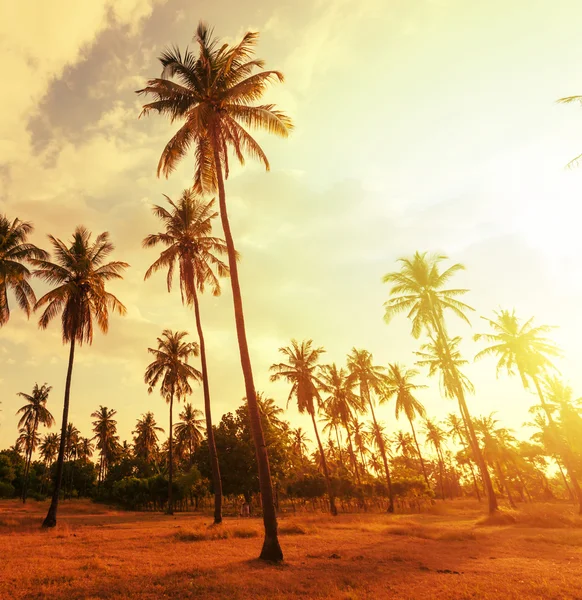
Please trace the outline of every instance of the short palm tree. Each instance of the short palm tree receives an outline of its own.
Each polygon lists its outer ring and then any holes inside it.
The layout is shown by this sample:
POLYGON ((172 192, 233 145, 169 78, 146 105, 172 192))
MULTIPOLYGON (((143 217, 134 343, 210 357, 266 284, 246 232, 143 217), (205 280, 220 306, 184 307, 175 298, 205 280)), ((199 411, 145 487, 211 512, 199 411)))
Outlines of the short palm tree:
POLYGON ((469 290, 446 287, 453 275, 464 269, 463 265, 455 263, 442 272, 439 265, 448 257, 441 255, 432 255, 416 252, 412 258, 400 258, 401 270, 384 275, 383 282, 391 284, 390 297, 385 304, 385 318, 388 323, 394 315, 405 311, 412 322, 412 336, 418 338, 424 329, 431 338, 437 355, 442 357, 440 365, 446 387, 457 399, 461 414, 467 426, 470 446, 478 464, 488 497, 488 506, 490 515, 497 510, 497 502, 486 463, 478 443, 465 397, 465 389, 452 354, 451 341, 446 330, 445 312, 451 312, 465 322, 470 323, 466 313, 473 308, 457 299, 469 290))
POLYGON ((388 512, 394 512, 394 499, 386 446, 377 421, 374 409, 374 394, 379 397, 383 392, 385 373, 385 368, 373 364, 373 356, 368 350, 358 349, 354 347, 347 358, 347 367, 350 374, 349 379, 350 384, 359 387, 359 395, 363 403, 370 408, 373 424, 372 435, 380 453, 384 466, 384 475, 386 479, 388 493, 389 497, 388 512))
POLYGON ((156 234, 148 235, 143 242, 143 246, 147 248, 163 245, 164 249, 145 274, 146 280, 155 272, 163 269, 167 270, 167 288, 171 290, 174 269, 178 267, 182 302, 194 307, 197 330, 199 341, 207 436, 212 474, 212 482, 215 498, 214 521, 218 525, 222 520, 222 488, 219 465, 212 424, 210 392, 205 341, 202 325, 199 298, 207 286, 215 297, 221 294, 221 290, 218 276, 227 276, 229 272, 228 266, 219 258, 227 253, 225 241, 212 235, 212 223, 218 214, 214 209, 214 199, 207 203, 192 189, 185 189, 177 203, 166 196, 169 207, 153 206, 153 212, 163 223, 164 231, 156 234))
POLYGON ((191 357, 198 355, 198 345, 194 342, 187 342, 183 339, 188 335, 186 331, 173 332, 167 328, 157 340, 157 349, 147 348, 154 357, 154 361, 148 365, 143 379, 148 386, 148 391, 150 394, 159 383, 161 395, 169 405, 169 476, 168 499, 168 514, 173 514, 172 486, 173 482, 173 402, 184 398, 193 392, 189 380, 201 381, 202 373, 188 363, 191 357))
POLYGON ((75 229, 70 246, 53 236, 49 236, 56 262, 37 258, 32 261, 36 267, 35 274, 43 280, 55 287, 40 298, 35 306, 35 310, 45 307, 38 324, 41 329, 45 329, 60 312, 63 343, 70 343, 69 357, 65 388, 61 436, 57 466, 55 488, 47 516, 43 523, 43 527, 55 527, 57 520, 57 511, 60 492, 65 454, 65 440, 69 409, 72 372, 76 344, 92 343, 94 320, 103 333, 107 333, 109 322, 109 311, 113 310, 122 315, 126 312, 124 305, 112 294, 105 289, 105 284, 111 280, 123 278, 121 274, 128 264, 120 261, 105 263, 106 259, 114 249, 107 232, 98 235, 91 243, 91 233, 81 225, 75 229))
POLYGON ((294 453, 298 455, 301 462, 303 462, 304 457, 307 453, 308 449, 307 446, 307 442, 310 441, 308 437, 306 432, 300 427, 299 427, 291 431, 292 441, 292 449, 294 453))
POLYGON ((176 438, 176 442, 188 450, 189 457, 191 464, 193 461, 195 450, 199 447, 203 437, 203 425, 204 421, 202 412, 194 408, 191 403, 187 403, 179 416, 179 422, 174 425, 174 431, 176 438))
POLYGON ((321 405, 321 399, 318 389, 321 383, 317 376, 318 364, 319 357, 326 351, 322 348, 314 348, 312 340, 303 341, 300 345, 296 340, 292 340, 290 346, 279 348, 279 352, 285 356, 288 362, 274 364, 269 368, 272 372, 271 381, 283 379, 292 385, 287 404, 295 397, 298 409, 301 414, 306 412, 311 417, 320 455, 320 460, 326 480, 331 514, 337 516, 337 511, 329 471, 322 443, 320 438, 316 420, 316 414, 321 405))
POLYGON ((35 294, 29 283, 32 274, 25 263, 35 259, 47 259, 49 254, 28 242, 28 237, 33 231, 33 225, 28 222, 24 222, 19 219, 15 219, 11 222, 5 215, 0 215, 0 328, 8 322, 10 315, 10 309, 8 299, 8 290, 12 291, 19 307, 29 316, 36 302, 35 294))
POLYGON ((491 344, 476 355, 475 360, 492 355, 498 358, 497 367, 498 375, 503 369, 511 376, 517 373, 520 377, 524 388, 528 389, 531 381, 536 389, 541 405, 547 416, 550 430, 558 445, 562 459, 570 477, 579 505, 580 514, 582 514, 582 494, 575 468, 575 461, 570 446, 560 438, 559 429, 553 418, 552 408, 546 401, 542 388, 542 378, 548 369, 554 369, 552 358, 560 355, 559 349, 544 336, 553 328, 545 325, 534 326, 532 317, 523 324, 513 311, 501 310, 494 313, 495 319, 485 319, 489 324, 493 332, 474 335, 475 341, 483 340, 491 344))
POLYGON ((150 411, 143 415, 137 422, 133 432, 134 438, 134 452, 136 456, 147 464, 151 464, 157 456, 158 448, 158 432, 163 432, 164 430, 158 426, 153 413, 150 411))
POLYGON ((117 422, 113 417, 117 414, 116 410, 101 406, 100 405, 99 409, 92 413, 91 417, 96 420, 92 421, 94 438, 100 457, 98 479, 99 484, 104 480, 109 468, 115 457, 118 451, 120 445, 117 433, 117 422))
MULTIPOLYGON (((52 415, 46 406, 51 388, 46 383, 39 387, 36 383, 31 394, 20 392, 17 395, 25 399, 27 403, 19 409, 16 414, 21 416, 18 425, 19 428, 25 427, 31 429, 32 439, 36 436, 39 425, 43 425, 49 428, 53 426, 55 422, 52 415)), ((29 475, 32 457, 32 446, 30 446, 26 456, 25 465, 24 481, 22 493, 22 501, 26 503, 27 492, 29 480, 29 475)))
POLYGON ((262 129, 286 138, 292 128, 290 118, 270 104, 255 105, 272 81, 283 81, 283 75, 277 71, 263 71, 264 61, 252 58, 258 38, 258 33, 248 32, 237 45, 220 44, 206 25, 200 22, 195 37, 198 48, 197 54, 187 49, 182 53, 176 48, 165 51, 160 58, 163 69, 161 78, 149 80, 146 87, 138 92, 152 97, 154 102, 144 105, 142 115, 154 111, 184 123, 162 151, 157 173, 168 176, 192 146, 195 159, 195 187, 206 194, 218 190, 220 214, 227 246, 237 334, 253 438, 256 450, 265 530, 265 538, 260 557, 265 560, 280 561, 283 557, 277 534, 277 524, 268 457, 256 397, 246 332, 236 253, 226 207, 225 181, 229 174, 229 150, 234 153, 240 163, 244 165, 245 155, 260 160, 268 171, 269 163, 266 154, 247 129, 262 129))
POLYGON ((412 431, 414 442, 421 465, 423 476, 428 487, 430 487, 423 458, 417 438, 414 426, 414 421, 418 416, 423 420, 426 416, 426 412, 422 403, 415 398, 414 393, 416 390, 426 388, 426 386, 413 383, 412 379, 418 375, 417 371, 412 369, 404 370, 399 364, 390 364, 386 376, 384 386, 384 393, 379 402, 386 402, 395 396, 395 415, 397 420, 403 412, 408 420, 412 431))

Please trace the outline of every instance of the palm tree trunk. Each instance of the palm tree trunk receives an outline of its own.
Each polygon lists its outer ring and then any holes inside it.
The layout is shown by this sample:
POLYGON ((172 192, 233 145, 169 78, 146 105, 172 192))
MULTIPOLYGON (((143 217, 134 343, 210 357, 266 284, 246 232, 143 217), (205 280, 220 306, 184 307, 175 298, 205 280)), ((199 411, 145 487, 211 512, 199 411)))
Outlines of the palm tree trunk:
MULTIPOLYGON (((460 440, 467 458, 472 477, 478 501, 481 502, 481 497, 474 469, 471 461, 471 457, 469 455, 467 445, 461 434, 460 434, 460 440)), ((465 434, 468 436, 468 433, 465 434)))
POLYGON ((439 477, 440 481, 441 493, 443 501, 446 500, 445 491, 444 492, 443 473, 443 460, 441 452, 439 447, 435 447, 437 453, 437 457, 439 466, 439 477))
POLYGON ((428 489, 430 490, 430 486, 427 475, 425 465, 417 438, 415 430, 412 419, 409 418, 409 420, 415 443, 420 461, 423 475, 428 489))
POLYGON ((356 477, 357 482, 360 487, 361 483, 360 477, 359 470, 351 438, 351 434, 347 422, 343 421, 343 424, 347 434, 348 442, 348 448, 350 456, 356 477))
POLYGON ((548 417, 549 425, 556 444, 561 450, 560 454, 569 476, 579 505, 579 514, 582 514, 582 491, 575 473, 573 463, 574 463, 570 448, 566 442, 561 441, 557 427, 548 406, 545 401, 539 382, 536 376, 532 376, 540 401, 548 417))
POLYGON ((324 451, 320 438, 317 426, 314 411, 311 415, 314 429, 318 446, 321 459, 321 463, 324 471, 330 505, 330 512, 333 516, 337 516, 337 509, 335 504, 335 500, 332 487, 331 482, 330 476, 324 451))
POLYGON ((57 523, 57 512, 62 481, 66 440, 66 431, 68 422, 68 418, 70 398, 70 393, 75 347, 75 336, 73 335, 71 339, 68 367, 66 378, 61 433, 57 462, 57 466, 55 486, 51 502, 47 515, 44 520, 42 526, 46 528, 51 527, 55 527, 57 523))
POLYGON ((563 480, 569 496, 570 500, 574 500, 574 496, 569 485, 561 464, 560 463, 559 459, 555 456, 554 456, 563 480))
POLYGON ((342 466, 344 462, 343 460, 343 456, 341 448, 341 444, 338 426, 334 424, 334 426, 336 434, 336 438, 338 445, 338 450, 340 463, 342 466))
POLYGON ((168 498, 168 503, 167 514, 173 515, 173 496, 172 492, 173 482, 173 403, 174 395, 173 390, 170 396, 169 433, 169 475, 168 498))
POLYGON ((193 286, 194 294, 194 303, 196 323, 199 340, 202 371, 204 400, 207 435, 212 475, 212 483, 214 491, 215 500, 214 507, 214 523, 219 525, 222 521, 222 514, 221 510, 222 502, 222 484, 214 434, 212 425, 211 408, 208 374, 205 345, 205 341, 202 328, 198 298, 195 286, 193 286))
POLYGON ((25 471, 25 476, 23 484, 22 499, 23 504, 26 503, 30 471, 33 449, 34 441, 38 424, 38 412, 35 416, 30 447, 27 453, 27 461, 25 471))
POLYGON ((260 413, 257 401, 246 334, 242 301, 238 272, 236 252, 227 213, 225 192, 221 160, 219 155, 217 135, 213 135, 213 150, 219 195, 220 215, 226 242, 233 299, 235 320, 241 364, 244 378, 252 434, 255 447, 261 497, 265 536, 260 558, 264 560, 277 562, 283 560, 283 554, 278 539, 277 524, 268 454, 261 423, 260 413))
POLYGON ((516 506, 514 501, 504 473, 501 465, 497 459, 496 465, 499 476, 499 480, 502 486, 505 490, 507 495, 509 504, 515 510, 516 506))

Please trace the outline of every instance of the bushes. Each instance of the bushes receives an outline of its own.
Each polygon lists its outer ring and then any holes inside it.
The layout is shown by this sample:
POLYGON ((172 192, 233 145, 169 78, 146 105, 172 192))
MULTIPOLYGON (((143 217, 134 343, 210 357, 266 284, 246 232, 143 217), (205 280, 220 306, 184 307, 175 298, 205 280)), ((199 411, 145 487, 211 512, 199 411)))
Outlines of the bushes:
POLYGON ((0 481, 0 498, 11 498, 15 496, 16 491, 13 485, 4 481, 0 481))

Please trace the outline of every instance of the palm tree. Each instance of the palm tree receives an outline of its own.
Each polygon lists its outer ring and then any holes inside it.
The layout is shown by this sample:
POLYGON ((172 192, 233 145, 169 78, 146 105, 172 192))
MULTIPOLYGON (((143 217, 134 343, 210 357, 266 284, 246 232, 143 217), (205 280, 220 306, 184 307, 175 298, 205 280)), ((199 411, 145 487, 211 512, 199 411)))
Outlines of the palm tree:
POLYGON ((350 374, 349 380, 352 385, 359 385, 359 395, 365 405, 367 404, 370 408, 373 422, 373 430, 372 434, 375 439, 383 461, 386 480, 389 497, 388 513, 394 512, 394 501, 391 478, 388 463, 386 447, 375 416, 373 393, 379 396, 383 393, 384 379, 384 368, 373 364, 373 359, 372 355, 368 350, 358 349, 354 348, 347 358, 347 366, 350 374))
POLYGON ((120 445, 117 433, 117 422, 113 417, 117 414, 116 410, 101 406, 98 410, 92 413, 91 417, 96 420, 92 421, 94 437, 97 441, 97 448, 100 452, 100 456, 98 480, 99 483, 104 480, 111 463, 117 453, 120 445))
POLYGON ((489 513, 493 514, 497 509, 497 503, 490 476, 476 436, 466 401, 463 381, 452 354, 454 348, 447 333, 444 312, 449 311, 469 324, 466 312, 473 309, 456 298, 466 293, 465 289, 445 289, 446 284, 454 274, 464 269, 462 264, 454 264, 441 273, 439 264, 448 257, 440 255, 430 256, 426 253, 416 252, 412 258, 400 258, 401 270, 384 275, 383 282, 392 284, 389 300, 385 304, 385 318, 388 323, 396 313, 405 312, 412 323, 412 336, 418 338, 424 329, 432 339, 437 355, 441 357, 440 364, 446 393, 457 398, 461 414, 466 424, 469 435, 469 442, 480 470, 488 498, 489 513))
MULTIPOLYGON (((22 415, 18 424, 19 428, 25 427, 31 429, 31 437, 35 438, 40 424, 50 428, 55 422, 53 416, 46 407, 49 394, 52 388, 45 383, 40 388, 36 382, 31 395, 21 392, 16 394, 26 400, 26 404, 19 409, 16 414, 22 415)), ((22 502, 26 503, 30 467, 32 458, 32 445, 30 445, 26 456, 25 465, 24 481, 22 493, 22 502)))
POLYGON ((443 480, 444 460, 442 452, 442 448, 445 442, 445 432, 432 420, 427 418, 425 421, 424 433, 427 441, 432 445, 436 452, 439 466, 439 475, 442 498, 446 500, 443 480))
POLYGON ((89 460, 93 455, 95 447, 90 438, 80 437, 78 445, 78 458, 85 462, 89 462, 89 460))
MULTIPOLYGON (((394 435, 392 442, 395 450, 399 452, 405 458, 408 464, 410 458, 412 457, 417 449, 415 446, 415 442, 412 436, 408 433, 406 433, 400 430, 394 435)), ((428 481, 426 481, 427 485, 428 487, 428 481)))
POLYGON ((190 379, 200 381, 203 374, 188 363, 190 357, 198 355, 198 343, 183 341, 188 332, 183 331, 175 332, 165 329, 157 340, 157 349, 148 348, 148 352, 155 356, 154 361, 148 365, 143 379, 148 386, 148 391, 150 394, 159 382, 161 395, 169 404, 169 477, 168 500, 168 514, 173 515, 172 489, 173 481, 173 405, 174 399, 179 400, 192 393, 190 379))
POLYGON ((261 415, 275 428, 280 428, 284 426, 280 416, 284 412, 282 408, 276 405, 274 399, 266 397, 263 393, 257 391, 256 393, 257 401, 261 415))
POLYGON ((404 370, 399 364, 389 364, 388 371, 385 381, 384 394, 379 401, 382 403, 387 401, 396 396, 395 409, 395 415, 397 420, 403 412, 410 424, 415 445, 421 465, 423 475, 428 488, 430 487, 423 458, 417 438, 414 426, 414 421, 417 416, 423 419, 427 416, 424 406, 414 397, 413 392, 419 389, 425 388, 428 386, 414 384, 411 380, 419 374, 416 370, 404 370))
POLYGON ((113 310, 122 315, 126 313, 124 305, 112 294, 106 291, 105 284, 110 280, 122 278, 121 272, 127 267, 127 263, 117 261, 103 263, 114 249, 107 232, 100 234, 91 244, 91 233, 85 228, 80 226, 75 229, 70 247, 54 236, 49 236, 55 256, 55 262, 42 259, 33 259, 33 263, 37 268, 34 273, 47 283, 57 286, 40 298, 35 306, 35 310, 45 307, 39 321, 39 327, 44 330, 56 316, 61 312, 62 334, 63 343, 69 343, 70 347, 65 389, 61 434, 55 488, 47 516, 43 523, 43 527, 55 527, 57 512, 65 454, 65 436, 68 419, 72 373, 76 344, 92 343, 94 319, 102 333, 107 333, 109 321, 109 311, 113 310))
POLYGON ((352 423, 352 427, 354 440, 354 444, 356 448, 360 455, 360 460, 361 460, 364 471, 366 471, 366 461, 365 456, 368 452, 367 443, 368 445, 368 434, 365 428, 365 423, 358 421, 355 415, 352 423))
MULTIPOLYGON (((69 486, 68 490, 70 498, 72 496, 74 480, 74 474, 75 466, 74 462, 78 456, 80 440, 81 440, 80 432, 76 426, 69 422, 67 425, 65 435, 65 459, 69 464, 69 486)), ((67 484, 65 481, 64 488, 64 497, 66 500, 67 494, 67 484)))
POLYGON ((50 469, 58 453, 59 447, 59 435, 56 433, 48 433, 42 439, 39 448, 40 456, 44 464, 44 473, 41 491, 48 482, 48 474, 50 473, 50 469))
POLYGON ((153 413, 150 411, 146 413, 137 421, 135 430, 131 433, 134 435, 134 449, 135 455, 146 463, 151 463, 156 458, 158 447, 158 437, 157 432, 163 432, 164 430, 158 426, 153 413))
POLYGON ((195 450, 200 444, 203 438, 203 415, 201 411, 192 407, 192 403, 186 403, 183 410, 179 415, 180 421, 174 425, 174 430, 176 438, 176 443, 188 449, 190 462, 192 463, 195 450))
POLYGON ((229 175, 229 149, 233 151, 240 163, 244 164, 245 154, 261 161, 268 171, 269 162, 262 148, 245 128, 262 129, 286 138, 292 128, 291 120, 271 104, 255 105, 255 101, 262 97, 269 83, 275 80, 283 81, 283 75, 276 71, 261 71, 264 61, 251 58, 258 39, 258 33, 247 32, 238 45, 220 44, 206 25, 200 22, 195 38, 199 48, 198 55, 187 49, 183 54, 176 48, 165 51, 160 58, 163 69, 161 78, 149 80, 147 86, 137 93, 153 96, 154 101, 144 106, 142 114, 156 111, 169 117, 171 122, 177 119, 186 121, 163 150, 158 167, 158 174, 168 175, 193 145, 195 156, 195 187, 207 193, 218 190, 220 214, 227 246, 237 334, 252 432, 257 458, 265 531, 265 538, 260 558, 279 562, 283 557, 277 534, 277 523, 267 450, 262 429, 247 341, 235 248, 228 217, 224 181, 229 175))
POLYGON ((171 290, 173 273, 177 263, 179 270, 179 277, 182 302, 194 307, 197 330, 199 341, 207 436, 212 474, 212 482, 215 498, 214 523, 219 524, 222 520, 222 488, 219 465, 212 424, 210 392, 205 341, 202 326, 198 294, 204 292, 207 285, 215 297, 221 294, 220 284, 217 276, 228 276, 229 268, 219 257, 227 253, 224 240, 212 236, 212 222, 218 214, 213 210, 214 200, 205 203, 195 190, 183 190, 180 200, 176 203, 166 196, 170 209, 159 206, 153 206, 154 214, 163 222, 164 232, 147 236, 142 245, 147 248, 161 245, 165 247, 160 256, 151 266, 145 274, 146 280, 156 271, 166 268, 168 292, 171 290))
POLYGON ((454 441, 458 440, 462 446, 468 462, 472 477, 477 498, 480 503, 481 497, 479 488, 471 460, 466 440, 468 436, 464 421, 459 416, 454 413, 449 413, 444 423, 449 427, 448 434, 452 439, 454 441))
POLYGON ((18 453, 24 452, 25 458, 25 465, 28 465, 28 458, 36 449, 40 441, 40 436, 37 431, 33 427, 33 422, 26 422, 23 426, 19 428, 19 435, 16 441, 15 447, 18 453))
POLYGON ((48 254, 27 241, 29 236, 33 231, 33 225, 28 222, 24 222, 19 219, 10 222, 5 215, 0 215, 0 328, 8 322, 10 315, 10 310, 7 293, 10 289, 14 294, 17 304, 29 316, 36 302, 36 297, 29 283, 32 274, 24 263, 31 262, 35 259, 48 259, 48 254))
POLYGON ((295 454, 299 455, 300 461, 303 462, 304 455, 307 454, 308 449, 307 446, 307 442, 310 441, 308 437, 306 432, 300 427, 299 427, 291 431, 292 441, 292 449, 295 454))
POLYGON ((531 381, 536 389, 541 405, 547 416, 550 430, 558 445, 563 462, 567 470, 578 501, 580 514, 582 514, 582 493, 574 467, 575 462, 570 446, 560 439, 559 430, 553 418, 551 406, 546 402, 541 385, 541 378, 547 369, 554 368, 551 358, 561 355, 559 349, 543 335, 553 329, 546 325, 534 326, 532 318, 522 324, 514 311, 502 310, 494 312, 496 320, 484 318, 489 324, 494 333, 477 334, 473 337, 477 341, 482 339, 491 344, 476 355, 475 360, 491 355, 498 357, 497 373, 504 369, 509 375, 519 374, 524 388, 528 389, 531 381))
POLYGON ((288 363, 280 363, 274 364, 269 368, 272 372, 271 381, 283 379, 292 384, 287 404, 295 397, 300 414, 306 413, 311 417, 319 450, 320 460, 326 481, 331 515, 338 516, 328 467, 316 422, 316 413, 321 404, 321 400, 318 389, 321 383, 316 374, 319 357, 326 351, 322 348, 313 348, 311 339, 300 343, 293 339, 290 346, 278 348, 280 352, 287 358, 288 363))
MULTIPOLYGON (((578 95, 579 96, 574 96, 564 97, 557 100, 558 103, 566 104, 573 103, 578 103, 582 104, 582 96, 578 95)), ((569 168, 577 167, 582 159, 582 153, 573 159, 569 161, 570 162, 566 165, 568 169, 569 168)))

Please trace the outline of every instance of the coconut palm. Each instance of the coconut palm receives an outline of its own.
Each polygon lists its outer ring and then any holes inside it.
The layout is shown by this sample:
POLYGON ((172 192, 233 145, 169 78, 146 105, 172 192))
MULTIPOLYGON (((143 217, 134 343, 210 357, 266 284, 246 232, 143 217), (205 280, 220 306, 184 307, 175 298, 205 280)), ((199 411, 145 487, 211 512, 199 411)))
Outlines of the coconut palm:
POLYGON ((347 367, 350 374, 349 378, 350 384, 359 386, 359 395, 365 405, 370 407, 373 424, 372 434, 379 450, 383 462, 389 498, 388 512, 394 512, 394 500, 386 447, 377 422, 374 407, 375 402, 373 394, 380 397, 383 392, 385 372, 384 368, 373 364, 373 356, 369 351, 353 347, 347 358, 347 367))
POLYGON ((204 425, 203 413, 199 410, 194 408, 191 403, 187 403, 179 416, 180 421, 174 425, 174 431, 177 445, 187 448, 190 460, 192 463, 195 450, 198 448, 203 438, 203 423, 204 425))
MULTIPOLYGON (((47 385, 46 383, 39 387, 36 382, 31 394, 20 392, 17 395, 25 399, 27 403, 19 409, 16 414, 21 416, 18 425, 19 428, 25 427, 31 430, 31 435, 33 439, 36 437, 39 425, 43 425, 49 428, 53 426, 55 422, 53 416, 46 407, 48 397, 52 387, 47 385)), ((24 481, 22 493, 22 502, 26 502, 29 479, 29 475, 32 457, 32 445, 29 445, 28 451, 25 458, 25 466, 24 481)))
POLYGON ((365 423, 360 421, 354 416, 352 423, 353 436, 354 440, 354 444, 359 454, 363 469, 366 470, 366 459, 365 457, 368 452, 367 445, 369 441, 369 437, 365 427, 365 423))
POLYGON ((414 442, 421 465, 422 471, 427 487, 430 487, 423 458, 417 438, 414 426, 414 421, 418 416, 423 420, 426 416, 426 412, 424 406, 417 400, 413 394, 417 390, 425 388, 428 386, 413 383, 412 379, 418 375, 417 371, 412 369, 404 370, 399 364, 390 364, 385 378, 384 387, 384 393, 380 399, 381 403, 386 402, 395 396, 395 415, 397 420, 403 412, 408 420, 412 431, 414 442))
POLYGON ((90 459, 93 455, 95 447, 93 443, 91 438, 81 437, 79 440, 77 453, 79 459, 85 462, 89 462, 90 459))
POLYGON ((147 348, 154 357, 154 361, 147 366, 143 380, 148 386, 148 391, 150 394, 159 383, 161 395, 169 405, 169 442, 168 446, 169 464, 168 514, 173 514, 172 488, 173 482, 173 401, 182 399, 193 392, 189 380, 201 381, 202 373, 187 363, 192 356, 198 356, 198 344, 194 342, 187 342, 183 339, 188 335, 185 331, 172 332, 171 330, 165 329, 157 340, 157 349, 147 348))
POLYGON ((15 447, 18 453, 24 453, 25 459, 35 451, 40 441, 40 436, 37 431, 34 430, 32 422, 26 422, 18 431, 19 435, 16 441, 15 447))
POLYGON ((117 432, 117 422, 113 417, 117 414, 116 410, 101 406, 98 410, 92 413, 91 417, 96 420, 92 421, 94 435, 93 439, 97 441, 96 446, 99 451, 100 457, 98 479, 99 483, 103 481, 114 458, 118 452, 120 444, 117 432))
POLYGON ((310 441, 308 437, 306 432, 300 427, 299 427, 291 431, 292 443, 292 449, 294 453, 298 455, 301 462, 308 451, 307 444, 310 441))
POLYGON ((317 375, 319 358, 325 351, 322 347, 314 348, 312 340, 303 341, 300 345, 294 338, 290 346, 279 348, 279 352, 286 357, 288 363, 275 363, 269 368, 272 372, 271 381, 283 379, 292 385, 287 404, 294 398, 297 402, 297 406, 300 413, 306 413, 311 417, 318 446, 321 463, 326 481, 331 514, 337 516, 337 511, 329 471, 322 443, 320 438, 316 420, 316 415, 322 403, 318 388, 322 384, 317 375))
POLYGON ((207 435, 215 499, 214 522, 218 525, 222 520, 222 487, 211 414, 211 403, 205 340, 202 325, 199 296, 208 287, 214 296, 220 295, 221 290, 218 276, 227 276, 229 272, 228 266, 219 258, 227 253, 225 241, 212 235, 212 222, 218 214, 214 209, 214 199, 207 203, 192 189, 185 189, 177 203, 166 196, 169 207, 153 206, 154 213, 162 222, 165 231, 156 234, 148 235, 143 242, 143 246, 147 248, 161 245, 165 248, 145 274, 145 280, 158 270, 167 270, 167 288, 171 291, 174 269, 178 266, 180 287, 182 302, 194 307, 199 342, 207 435))
POLYGON ((582 493, 574 466, 575 462, 570 446, 560 436, 559 429, 553 418, 552 408, 546 401, 542 388, 542 378, 549 369, 555 369, 551 359, 560 355, 559 349, 544 335, 553 329, 546 325, 534 326, 532 317, 523 324, 513 311, 501 310, 495 312, 495 319, 484 318, 490 325, 493 333, 477 334, 473 337, 476 341, 483 340, 491 344, 476 355, 475 360, 491 355, 497 358, 497 374, 504 370, 510 375, 518 374, 526 390, 532 382, 539 397, 541 405, 547 416, 550 430, 560 450, 560 454, 568 472, 579 506, 580 515, 582 512, 582 493))
POLYGON ((454 413, 449 413, 445 419, 445 423, 449 428, 447 433, 452 438, 453 442, 458 441, 461 443, 464 452, 467 457, 467 460, 471 473, 477 498, 480 503, 481 497, 479 488, 471 460, 471 456, 467 444, 467 431, 464 422, 461 417, 454 413))
POLYGON ((465 389, 452 352, 454 348, 448 335, 445 320, 445 313, 451 313, 468 323, 467 312, 474 309, 456 298, 465 294, 468 290, 446 287, 452 276, 465 268, 462 264, 454 264, 441 272, 440 263, 448 258, 442 255, 432 255, 416 252, 412 258, 400 258, 401 270, 384 275, 383 282, 391 284, 390 297, 385 304, 385 319, 388 323, 394 315, 405 311, 412 322, 412 336, 418 338, 424 329, 431 337, 437 357, 441 357, 440 364, 445 390, 457 398, 461 414, 466 424, 469 435, 469 442, 480 470, 488 498, 489 514, 494 513, 497 509, 497 502, 486 463, 478 443, 465 397, 465 389))
POLYGON ((50 469, 58 453, 59 447, 59 435, 56 433, 49 433, 43 437, 39 446, 39 452, 44 464, 44 473, 41 488, 41 493, 47 483, 50 469))
POLYGON ((276 405, 274 399, 266 397, 263 393, 257 391, 256 393, 257 401, 261 414, 273 427, 278 428, 283 427, 283 421, 281 420, 281 416, 284 412, 282 408, 276 405))
POLYGON ((152 463, 156 458, 158 450, 158 432, 165 431, 157 425, 154 415, 150 410, 137 421, 135 429, 132 433, 134 436, 134 452, 137 457, 147 463, 152 463))
MULTIPOLYGON (((406 459, 407 463, 409 462, 411 457, 415 454, 416 451, 415 442, 412 436, 408 433, 406 433, 399 429, 395 434, 392 440, 393 448, 398 452, 406 459)), ((427 483, 428 486, 428 480, 427 483)))
POLYGON ((42 259, 33 259, 33 263, 36 267, 35 274, 48 283, 56 286, 39 299, 35 306, 35 310, 45 307, 38 324, 41 329, 45 329, 60 312, 63 343, 69 343, 70 347, 65 389, 61 435, 54 493, 48 513, 43 523, 43 527, 55 527, 65 454, 65 436, 68 419, 72 373, 76 344, 92 343, 94 320, 103 333, 107 333, 109 322, 109 310, 116 311, 122 315, 127 311, 122 303, 112 294, 106 291, 105 284, 110 280, 122 278, 121 272, 127 267, 127 263, 117 261, 106 263, 104 262, 114 249, 107 232, 98 235, 91 243, 91 233, 85 228, 80 226, 75 229, 70 246, 53 236, 49 236, 55 257, 55 262, 42 259))
POLYGON ((47 259, 49 254, 28 242, 28 237, 33 231, 33 225, 28 222, 24 222, 19 219, 15 219, 11 222, 5 215, 0 215, 0 328, 8 322, 10 315, 10 308, 8 300, 8 290, 12 291, 19 307, 29 316, 36 302, 35 294, 29 283, 32 274, 25 263, 29 263, 35 259, 47 259))
POLYGON ((446 500, 443 479, 444 468, 443 447, 446 439, 445 434, 441 427, 432 420, 427 418, 424 423, 424 432, 426 437, 426 441, 432 445, 437 455, 439 467, 439 475, 442 499, 446 500))
POLYGON ((265 62, 252 58, 258 38, 258 33, 248 32, 237 45, 220 44, 206 25, 200 22, 195 38, 199 50, 197 54, 187 49, 182 53, 177 48, 166 50, 159 59, 164 69, 161 78, 149 80, 147 86, 137 93, 153 96, 154 102, 144 105, 142 115, 155 111, 169 117, 170 121, 179 120, 184 122, 162 153, 158 166, 158 174, 168 175, 193 146, 195 156, 195 186, 206 193, 218 190, 220 214, 227 245, 237 334, 252 431, 257 456, 265 532, 265 539, 260 557, 266 560, 278 561, 283 559, 277 535, 277 524, 268 458, 256 397, 244 321, 244 314, 236 258, 236 252, 228 218, 224 182, 229 173, 229 150, 233 152, 240 163, 244 165, 245 155, 259 160, 269 170, 269 162, 263 150, 246 129, 262 129, 286 138, 292 128, 291 120, 271 104, 255 105, 272 81, 283 81, 283 75, 276 71, 262 71, 265 62))
POLYGON ((560 429, 566 442, 574 453, 581 454, 582 448, 582 418, 580 410, 580 406, 582 402, 582 398, 574 399, 573 389, 555 376, 545 378, 543 385, 546 402, 553 414, 558 414, 560 429))

